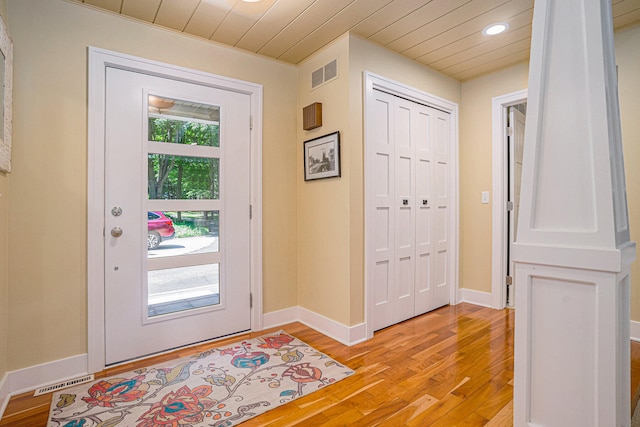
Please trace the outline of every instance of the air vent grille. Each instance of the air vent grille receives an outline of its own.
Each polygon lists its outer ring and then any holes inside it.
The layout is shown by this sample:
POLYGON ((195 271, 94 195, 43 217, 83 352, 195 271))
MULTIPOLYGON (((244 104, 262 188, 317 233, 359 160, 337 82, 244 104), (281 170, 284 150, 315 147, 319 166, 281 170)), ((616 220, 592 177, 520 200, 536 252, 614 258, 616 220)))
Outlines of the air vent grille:
POLYGON ((324 70, 325 69, 321 68, 312 73, 312 88, 314 88, 324 83, 324 70))
POLYGON ((85 376, 65 381, 47 386, 38 389, 34 392, 34 396, 38 396, 47 393, 56 391, 62 389, 81 384, 90 382, 94 380, 94 375, 90 374, 85 376))
POLYGON ((311 79, 311 85, 312 89, 313 89, 338 77, 338 71, 337 60, 336 58, 322 67, 312 72, 311 79))
POLYGON ((324 80, 325 82, 337 77, 337 60, 334 60, 324 66, 324 80))

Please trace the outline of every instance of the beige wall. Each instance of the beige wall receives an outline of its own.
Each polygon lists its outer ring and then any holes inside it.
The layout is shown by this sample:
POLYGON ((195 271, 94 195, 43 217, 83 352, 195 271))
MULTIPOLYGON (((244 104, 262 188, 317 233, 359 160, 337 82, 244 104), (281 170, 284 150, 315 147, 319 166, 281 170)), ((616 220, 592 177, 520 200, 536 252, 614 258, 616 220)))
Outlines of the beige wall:
POLYGON ((512 67, 462 83, 462 96, 459 131, 460 135, 459 161, 460 169, 460 272, 459 287, 485 292, 491 292, 492 246, 492 199, 490 204, 481 204, 481 191, 492 191, 492 98, 527 88, 528 70, 528 63, 523 63, 512 67))
POLYGON ((298 171, 296 178, 298 183, 298 305, 347 325, 351 325, 350 290, 351 284, 349 278, 351 263, 349 252, 350 213, 349 184, 353 176, 349 166, 350 148, 354 143, 349 131, 349 107, 348 100, 349 78, 349 38, 345 36, 299 66, 297 115, 298 119, 298 140, 296 144, 298 171), (341 177, 304 182, 303 157, 303 141, 335 132, 340 131, 340 148, 342 171, 341 177), (323 106, 323 126, 310 131, 302 131, 302 108, 314 102, 321 102, 323 106), (311 73, 334 59, 338 60, 338 78, 311 91, 311 73))
MULTIPOLYGON (((9 314, 8 295, 9 288, 8 275, 8 211, 10 195, 9 194, 9 187, 10 175, 0 171, 0 383, 7 371, 8 343, 8 318, 9 314)), ((6 0, 0 0, 0 14, 7 25, 7 19, 6 0)))
POLYGON ((87 46, 95 46, 249 81, 264 84, 263 151, 263 197, 264 307, 267 312, 296 305, 295 259, 296 205, 295 183, 296 151, 295 116, 297 71, 295 67, 173 33, 60 0, 11 1, 8 9, 15 49, 14 73, 13 170, 11 177, 11 194, 21 196, 12 198, 9 208, 9 265, 9 293, 8 371, 87 352, 86 256, 87 126, 87 46))
POLYGON ((347 325, 352 326, 364 321, 364 208, 363 71, 369 71, 457 103, 460 99, 460 86, 459 82, 355 36, 346 35, 299 66, 299 90, 298 115, 301 122, 301 108, 313 102, 323 102, 323 127, 309 132, 299 130, 298 250, 299 305, 347 325), (337 131, 341 132, 342 177, 312 182, 303 182, 302 141, 337 131), (339 78, 312 91, 310 87, 310 73, 336 58, 339 65, 339 78))
MULTIPOLYGON (((625 167, 631 238, 636 243, 640 242, 640 107, 640 76, 638 72, 640 64, 640 25, 615 34, 616 60, 618 65, 619 95, 623 144, 625 160, 625 167)), ((640 260, 640 250, 638 256, 631 269, 631 319, 640 322, 640 260)))

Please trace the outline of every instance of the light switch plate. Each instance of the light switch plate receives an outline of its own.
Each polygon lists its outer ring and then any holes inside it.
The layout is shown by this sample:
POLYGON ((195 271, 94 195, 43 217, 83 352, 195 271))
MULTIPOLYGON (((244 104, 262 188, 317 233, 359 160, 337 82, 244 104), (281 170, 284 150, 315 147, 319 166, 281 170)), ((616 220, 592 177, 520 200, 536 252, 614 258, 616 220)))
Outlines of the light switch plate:
POLYGON ((484 204, 488 204, 489 202, 489 192, 487 191, 483 191, 481 194, 481 203, 484 204))

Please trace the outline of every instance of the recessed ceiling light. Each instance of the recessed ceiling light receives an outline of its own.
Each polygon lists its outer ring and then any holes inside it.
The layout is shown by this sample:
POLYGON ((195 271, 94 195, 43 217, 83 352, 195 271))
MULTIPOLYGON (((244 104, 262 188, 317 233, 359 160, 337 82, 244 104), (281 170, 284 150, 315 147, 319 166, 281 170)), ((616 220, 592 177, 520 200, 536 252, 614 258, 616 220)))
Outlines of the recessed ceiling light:
POLYGON ((247 2, 251 3, 255 2, 259 2, 262 0, 242 0, 243 2, 247 2))
POLYGON ((501 22, 503 23, 495 23, 488 26, 483 29, 482 33, 485 35, 495 35, 499 34, 508 30, 509 26, 507 23, 501 22))

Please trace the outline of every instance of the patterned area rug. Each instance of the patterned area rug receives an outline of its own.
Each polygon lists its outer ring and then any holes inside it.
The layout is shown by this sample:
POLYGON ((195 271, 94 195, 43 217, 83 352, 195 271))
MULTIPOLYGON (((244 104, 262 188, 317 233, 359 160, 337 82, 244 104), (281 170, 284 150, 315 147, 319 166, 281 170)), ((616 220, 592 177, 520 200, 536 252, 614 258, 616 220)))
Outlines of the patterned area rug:
POLYGON ((352 375, 353 371, 295 338, 281 331, 276 333, 214 349, 190 357, 172 361, 170 365, 153 366, 57 392, 53 396, 48 425, 58 427, 157 427, 233 426, 262 413, 352 375))

